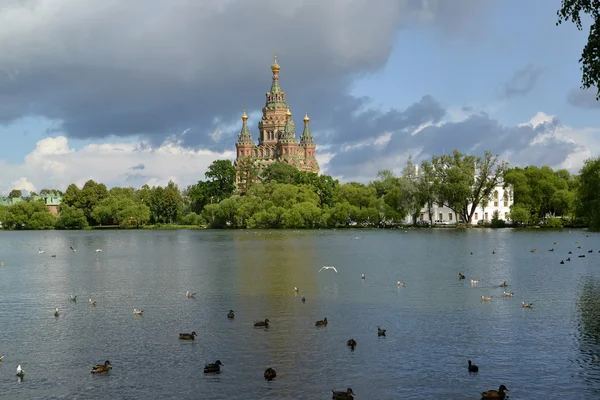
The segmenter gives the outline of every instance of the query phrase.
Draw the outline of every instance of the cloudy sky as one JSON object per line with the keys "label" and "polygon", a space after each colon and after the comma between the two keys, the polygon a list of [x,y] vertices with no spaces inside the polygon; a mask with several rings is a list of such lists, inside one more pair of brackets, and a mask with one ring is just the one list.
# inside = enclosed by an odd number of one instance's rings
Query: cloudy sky
{"label": "cloudy sky", "polygon": [[259,136],[256,127],[271,81],[272,50],[276,48],[281,69],[280,80],[298,127],[307,107],[322,170],[343,181],[372,179],[381,168],[400,171],[409,154],[420,160],[455,149],[478,154],[488,149],[515,165],[548,165],[577,172],[585,158],[600,154],[600,106],[591,91],[581,91],[578,60],[588,34],[569,24],[555,25],[560,0],[454,0],[297,0],[290,2],[275,0],[0,0],[0,194],[19,189],[65,188],[71,181],[80,185],[90,178],[111,185],[165,184],[171,178],[183,187],[202,179],[207,166],[217,158],[233,158],[242,109],[247,104],[253,138]]}

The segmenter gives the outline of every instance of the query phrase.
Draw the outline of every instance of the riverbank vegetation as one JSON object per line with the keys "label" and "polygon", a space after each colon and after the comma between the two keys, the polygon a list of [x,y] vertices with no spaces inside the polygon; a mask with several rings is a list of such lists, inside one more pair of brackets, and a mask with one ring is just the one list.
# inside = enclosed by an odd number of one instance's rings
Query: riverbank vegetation
{"label": "riverbank vegetation", "polygon": [[[389,170],[380,171],[376,179],[366,184],[355,182],[341,183],[330,176],[301,172],[288,164],[275,163],[259,174],[249,162],[241,166],[243,176],[248,178],[236,189],[236,170],[230,160],[218,160],[212,163],[202,180],[182,190],[171,180],[165,187],[145,185],[139,189],[117,187],[109,188],[90,179],[81,189],[72,183],[63,194],[59,215],[50,214],[42,201],[27,198],[13,205],[0,207],[0,222],[3,228],[12,230],[35,229],[83,229],[117,227],[122,228],[177,229],[188,227],[239,228],[295,228],[390,227],[402,224],[408,215],[416,222],[422,209],[429,210],[429,220],[433,220],[432,209],[434,203],[442,204],[454,211],[463,221],[470,222],[476,210],[487,206],[497,185],[510,185],[514,199],[510,214],[510,224],[521,227],[536,226],[557,228],[568,226],[600,228],[600,158],[588,160],[579,175],[571,175],[568,171],[542,167],[511,168],[487,151],[481,158],[456,151],[449,155],[435,156],[417,166],[411,158],[398,175]],[[495,212],[490,222],[492,227],[503,227],[507,223]],[[53,193],[45,188],[41,193]]]}

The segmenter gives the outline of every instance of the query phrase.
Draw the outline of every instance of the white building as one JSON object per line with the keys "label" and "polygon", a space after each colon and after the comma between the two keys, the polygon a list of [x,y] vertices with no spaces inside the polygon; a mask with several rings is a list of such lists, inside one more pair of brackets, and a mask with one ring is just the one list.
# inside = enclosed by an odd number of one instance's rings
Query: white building
{"label": "white building", "polygon": [[[480,223],[490,223],[494,212],[498,210],[500,219],[509,222],[510,208],[514,201],[512,188],[509,187],[504,189],[502,183],[499,183],[492,192],[490,200],[487,203],[487,205],[479,205],[473,215],[471,223],[475,225],[479,221],[483,221]],[[433,224],[454,224],[462,219],[450,208],[434,203],[431,212],[434,221],[429,221],[429,213],[427,207],[423,207],[417,220],[422,221],[426,221]],[[411,216],[407,216],[405,223],[409,224],[413,223]],[[470,203],[467,210],[472,208]]]}

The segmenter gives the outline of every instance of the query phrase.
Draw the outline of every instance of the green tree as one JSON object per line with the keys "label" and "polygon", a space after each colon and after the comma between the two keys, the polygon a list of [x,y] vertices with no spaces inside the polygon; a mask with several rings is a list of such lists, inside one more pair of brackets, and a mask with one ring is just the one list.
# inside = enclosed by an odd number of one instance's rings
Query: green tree
{"label": "green tree", "polygon": [[578,209],[578,213],[587,223],[590,229],[595,230],[600,230],[600,157],[586,160],[584,166],[581,170],[579,176],[579,183],[578,194],[579,200]]}
{"label": "green tree", "polygon": [[182,206],[183,204],[182,197],[177,185],[173,181],[169,181],[168,185],[164,190],[162,194],[162,200],[161,204],[162,208],[162,215],[164,219],[170,223],[177,221],[182,211]]}
{"label": "green tree", "polygon": [[295,184],[299,181],[298,176],[300,173],[297,168],[289,164],[285,163],[278,162],[274,162],[269,165],[264,171],[264,182],[275,182],[285,184]]}
{"label": "green tree", "polygon": [[241,193],[245,193],[257,182],[258,178],[258,168],[252,158],[248,157],[238,161],[237,169],[240,183],[239,183],[238,187]]}
{"label": "green tree", "polygon": [[230,160],[215,160],[208,168],[207,172],[205,174],[206,179],[211,183],[212,191],[211,196],[215,196],[215,201],[218,202],[229,197],[233,193],[236,188],[235,183],[237,171]]}
{"label": "green tree", "polygon": [[584,47],[580,59],[582,74],[582,88],[597,88],[596,100],[600,100],[600,0],[562,0],[561,7],[557,12],[558,18],[557,26],[558,25],[569,20],[574,23],[579,30],[583,29],[581,18],[581,13],[589,15],[592,19],[587,43]]}
{"label": "green tree", "polygon": [[22,197],[22,191],[17,189],[12,189],[8,196],[10,198],[18,198]]}
{"label": "green tree", "polygon": [[83,229],[88,226],[87,220],[83,212],[83,210],[63,204],[60,207],[60,214],[55,226],[56,229]]}
{"label": "green tree", "polygon": [[70,184],[64,194],[62,199],[62,203],[68,206],[73,207],[78,207],[79,209],[80,199],[80,189],[74,184]]}

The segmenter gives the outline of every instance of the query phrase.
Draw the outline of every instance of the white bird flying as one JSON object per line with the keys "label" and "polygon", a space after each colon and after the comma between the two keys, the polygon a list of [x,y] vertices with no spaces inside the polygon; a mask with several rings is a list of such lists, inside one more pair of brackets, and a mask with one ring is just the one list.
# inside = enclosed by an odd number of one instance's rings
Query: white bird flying
{"label": "white bird flying", "polygon": [[71,246],[70,245],[70,249],[74,252],[77,250]]}
{"label": "white bird flying", "polygon": [[46,252],[40,248],[38,250],[39,255],[40,254],[42,254]]}
{"label": "white bird flying", "polygon": [[335,271],[336,273],[338,272],[336,268],[333,266],[324,266],[317,272],[321,272],[324,269],[331,269]]}

